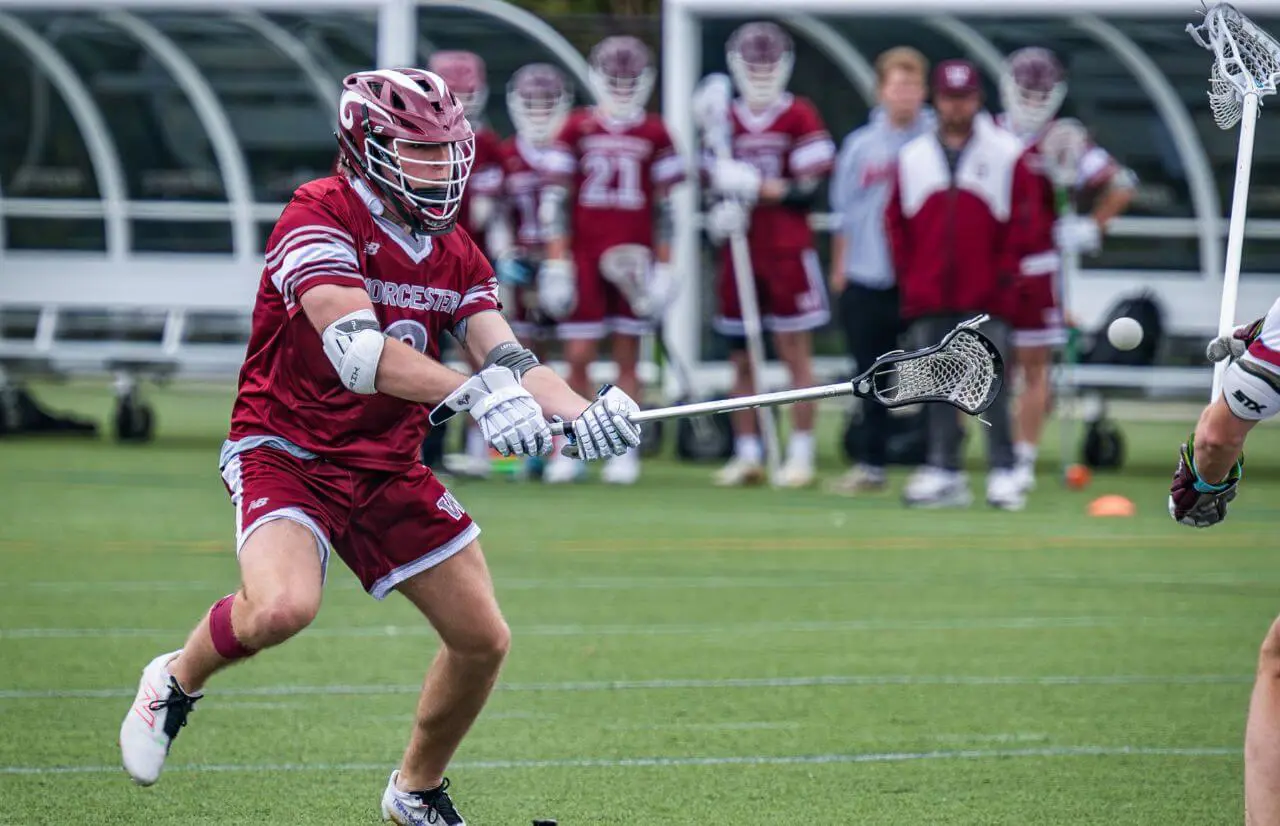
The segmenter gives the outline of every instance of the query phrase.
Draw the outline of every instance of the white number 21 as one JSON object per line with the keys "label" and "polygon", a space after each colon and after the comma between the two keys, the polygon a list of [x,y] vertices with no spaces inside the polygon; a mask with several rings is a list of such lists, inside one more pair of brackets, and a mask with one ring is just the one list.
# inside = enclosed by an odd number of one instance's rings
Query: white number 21
{"label": "white number 21", "polygon": [[584,177],[579,196],[580,202],[585,206],[597,208],[610,208],[635,210],[644,209],[644,194],[641,188],[641,162],[633,156],[598,153],[587,153],[582,159]]}

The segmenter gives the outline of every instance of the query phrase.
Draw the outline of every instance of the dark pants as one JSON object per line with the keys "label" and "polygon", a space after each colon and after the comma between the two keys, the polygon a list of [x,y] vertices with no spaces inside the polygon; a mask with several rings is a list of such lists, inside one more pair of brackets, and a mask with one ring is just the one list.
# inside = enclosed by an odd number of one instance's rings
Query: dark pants
{"label": "dark pants", "polygon": [[[959,410],[947,404],[935,403],[926,406],[928,437],[928,461],[931,466],[956,472],[961,469],[965,428]],[[983,417],[991,426],[986,428],[988,447],[988,461],[990,469],[1011,469],[1015,464],[1009,404],[1009,389],[1007,384]],[[959,323],[971,317],[974,313],[923,317],[913,321],[910,327],[909,341],[911,349],[924,348],[936,344]],[[993,318],[982,325],[981,330],[995,345],[1007,364],[1012,364],[1011,329],[1005,321]]]}
{"label": "dark pants", "polygon": [[[839,297],[840,318],[845,334],[849,353],[856,362],[856,373],[865,370],[880,356],[899,347],[898,341],[902,328],[899,316],[897,288],[875,289],[850,283]],[[878,403],[863,404],[862,444],[858,453],[865,465],[883,468],[887,463],[887,446],[889,439],[889,411]]]}

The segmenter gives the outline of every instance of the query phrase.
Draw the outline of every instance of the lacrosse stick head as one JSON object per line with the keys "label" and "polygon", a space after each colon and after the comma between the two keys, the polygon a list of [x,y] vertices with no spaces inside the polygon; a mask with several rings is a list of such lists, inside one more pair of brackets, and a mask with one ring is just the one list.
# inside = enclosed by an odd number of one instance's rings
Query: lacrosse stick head
{"label": "lacrosse stick head", "polygon": [[727,147],[729,143],[730,108],[733,95],[733,84],[728,75],[721,73],[713,73],[703,78],[696,87],[692,98],[694,119],[702,135],[705,143],[711,148]]}
{"label": "lacrosse stick head", "polygon": [[1063,118],[1053,122],[1045,132],[1039,143],[1040,153],[1045,167],[1045,171],[1055,186],[1070,189],[1076,186],[1079,176],[1079,167],[1081,160],[1088,149],[1089,141],[1088,131],[1080,121],[1072,118]]}
{"label": "lacrosse stick head", "polygon": [[1001,390],[1004,371],[1003,360],[995,344],[978,330],[979,325],[990,317],[983,315],[957,325],[938,345],[920,351],[891,353],[878,359],[869,371],[869,377],[861,380],[855,388],[859,395],[872,395],[882,405],[891,408],[923,403],[938,402],[949,404],[970,415],[978,415],[991,406]]}
{"label": "lacrosse stick head", "polygon": [[647,317],[652,309],[649,305],[649,286],[652,275],[652,252],[648,247],[638,244],[621,244],[609,248],[601,256],[599,262],[601,276],[619,290],[637,315]]}
{"label": "lacrosse stick head", "polygon": [[1261,98],[1275,93],[1280,75],[1280,44],[1273,37],[1228,3],[1217,3],[1204,10],[1204,21],[1200,25],[1188,24],[1187,31],[1198,44],[1214,53],[1215,58],[1210,78],[1209,99],[1215,120],[1221,129],[1231,129],[1241,120],[1243,100],[1248,93]]}

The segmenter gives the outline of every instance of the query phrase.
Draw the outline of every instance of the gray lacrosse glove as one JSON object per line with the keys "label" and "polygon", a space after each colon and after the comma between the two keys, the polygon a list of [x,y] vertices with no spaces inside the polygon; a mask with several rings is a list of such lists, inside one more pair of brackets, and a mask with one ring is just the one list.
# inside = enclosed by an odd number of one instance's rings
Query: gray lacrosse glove
{"label": "gray lacrosse glove", "polygon": [[[529,391],[524,388],[509,368],[495,365],[475,374],[443,401],[438,410],[467,411],[479,425],[480,431],[486,442],[503,456],[522,455],[539,456],[547,454],[552,448],[552,432],[541,408]],[[444,419],[433,413],[433,423]]]}
{"label": "gray lacrosse glove", "polygon": [[639,411],[637,403],[621,390],[613,386],[605,385],[594,402],[577,418],[566,426],[566,434],[571,442],[562,451],[563,455],[585,461],[591,461],[622,455],[639,446],[641,441],[641,430],[639,425],[631,422],[628,416]]}
{"label": "gray lacrosse glove", "polygon": [[1181,448],[1179,455],[1179,463],[1174,475],[1170,490],[1168,505],[1171,517],[1180,524],[1191,527],[1201,528],[1210,527],[1226,519],[1228,504],[1234,500],[1242,475],[1244,462],[1243,455],[1238,459],[1225,480],[1220,483],[1209,483],[1201,479],[1195,467],[1194,454],[1194,433]]}
{"label": "gray lacrosse glove", "polygon": [[1249,324],[1237,328],[1229,335],[1218,336],[1210,341],[1206,350],[1206,356],[1209,361],[1214,363],[1229,359],[1234,360],[1244,355],[1248,348],[1261,333],[1264,319],[1260,318]]}

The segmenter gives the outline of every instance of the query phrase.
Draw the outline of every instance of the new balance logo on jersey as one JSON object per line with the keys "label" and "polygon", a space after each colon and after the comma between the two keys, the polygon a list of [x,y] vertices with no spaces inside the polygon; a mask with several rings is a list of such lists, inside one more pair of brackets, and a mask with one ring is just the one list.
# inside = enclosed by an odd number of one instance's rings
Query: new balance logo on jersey
{"label": "new balance logo on jersey", "polygon": [[442,312],[450,315],[456,312],[462,301],[462,296],[456,291],[418,285],[401,284],[377,279],[366,279],[366,287],[372,302],[389,306],[419,310]]}
{"label": "new balance logo on jersey", "polygon": [[380,249],[381,245],[379,242],[373,241],[365,243],[364,250],[365,254],[369,256],[373,256],[377,254]]}
{"label": "new balance logo on jersey", "polygon": [[1233,392],[1233,398],[1247,410],[1253,413],[1260,413],[1265,409],[1265,405],[1261,404],[1245,395],[1241,390],[1238,389]]}

